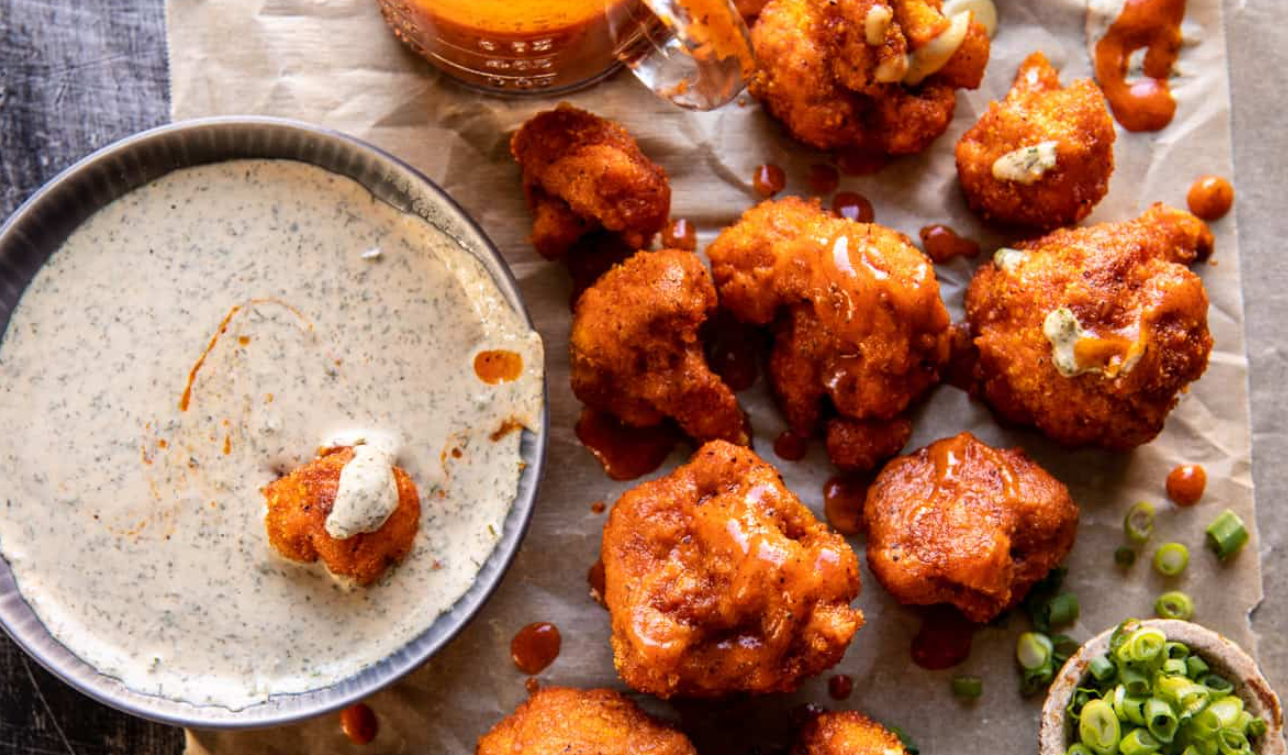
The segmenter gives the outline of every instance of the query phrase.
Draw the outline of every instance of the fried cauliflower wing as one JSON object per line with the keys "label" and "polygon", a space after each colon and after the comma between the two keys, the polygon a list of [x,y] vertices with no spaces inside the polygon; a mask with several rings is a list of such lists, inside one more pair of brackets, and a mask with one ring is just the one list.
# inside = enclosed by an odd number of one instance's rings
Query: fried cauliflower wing
{"label": "fried cauliflower wing", "polygon": [[375,581],[390,567],[401,561],[410,551],[419,525],[420,499],[415,485],[402,468],[393,468],[398,495],[397,507],[378,530],[341,539],[333,537],[326,531],[325,523],[335,500],[343,467],[354,457],[352,447],[328,449],[323,455],[263,488],[267,506],[265,521],[270,544],[283,557],[297,562],[312,563],[321,560],[332,574],[352,579],[360,585],[367,585]]}
{"label": "fried cauliflower wing", "polygon": [[601,228],[620,235],[631,247],[642,248],[665,225],[670,209],[670,188],[665,171],[642,154],[635,140],[619,124],[563,103],[553,110],[539,113],[525,123],[511,139],[511,154],[522,168],[524,193],[534,217],[532,243],[544,257],[558,259],[582,235]]}
{"label": "fried cauliflower wing", "polygon": [[745,416],[732,390],[708,367],[698,329],[717,309],[716,293],[710,275],[696,255],[680,250],[642,251],[608,272],[582,294],[575,305],[570,348],[571,383],[574,394],[588,406],[614,415],[635,428],[654,426],[671,416],[689,436],[701,441],[722,439],[745,446],[750,442]]}
{"label": "fried cauliflower wing", "polygon": [[[837,465],[854,471],[870,468],[902,447],[894,441],[908,430],[894,419],[935,382],[949,355],[950,323],[930,261],[905,236],[879,225],[858,223],[826,214],[816,202],[788,198],[752,207],[707,249],[723,306],[745,323],[773,325],[774,339],[768,371],[779,404],[793,433],[807,437],[817,430],[829,406],[847,423],[829,430],[829,453]],[[846,451],[847,439],[857,445]]]}
{"label": "fried cauliflower wing", "polygon": [[899,737],[857,711],[824,712],[810,720],[801,730],[791,755],[906,755],[906,751]]}
{"label": "fried cauliflower wing", "polygon": [[498,723],[477,742],[475,755],[696,755],[696,750],[684,734],[650,717],[634,703],[614,691],[606,689],[582,690],[547,686],[535,692],[509,716]]}
{"label": "fried cauliflower wing", "polygon": [[602,548],[606,603],[611,615],[615,664],[623,680],[634,689],[661,697],[717,697],[736,692],[768,693],[793,691],[806,679],[838,663],[864,618],[851,604],[860,589],[857,559],[844,539],[827,528],[784,485],[776,471],[749,450],[718,440],[704,445],[688,463],[665,477],[642,484],[624,494],[615,505],[604,528]]}
{"label": "fried cauliflower wing", "polygon": [[993,263],[981,265],[967,290],[965,306],[977,355],[974,368],[975,389],[1001,417],[1015,424],[1033,425],[1050,437],[1069,446],[1094,445],[1125,451],[1154,439],[1182,391],[1205,372],[1213,341],[1207,325],[1208,298],[1201,279],[1184,266],[1212,252],[1213,236],[1201,219],[1158,203],[1135,220],[1058,231],[995,253]]}
{"label": "fried cauliflower wing", "polygon": [[750,82],[750,90],[796,139],[821,149],[853,148],[865,152],[894,155],[921,152],[948,127],[955,108],[955,89],[979,87],[988,60],[990,44],[986,29],[969,15],[951,19],[942,14],[939,0],[771,0],[763,8],[751,33],[760,66]]}
{"label": "fried cauliflower wing", "polygon": [[869,489],[863,513],[868,532],[867,559],[874,576],[902,605],[954,604],[970,621],[987,622],[1022,600],[1030,588],[1062,560],[1074,545],[1079,512],[1065,487],[1019,449],[1003,450],[990,447],[967,432],[890,461]]}
{"label": "fried cauliflower wing", "polygon": [[966,132],[956,146],[956,161],[960,184],[971,208],[987,220],[1047,230],[1072,224],[1086,217],[1107,192],[1114,165],[1115,126],[1099,87],[1090,79],[1081,79],[1062,89],[1057,72],[1040,51],[1025,59],[1004,102],[994,102],[976,124]]}

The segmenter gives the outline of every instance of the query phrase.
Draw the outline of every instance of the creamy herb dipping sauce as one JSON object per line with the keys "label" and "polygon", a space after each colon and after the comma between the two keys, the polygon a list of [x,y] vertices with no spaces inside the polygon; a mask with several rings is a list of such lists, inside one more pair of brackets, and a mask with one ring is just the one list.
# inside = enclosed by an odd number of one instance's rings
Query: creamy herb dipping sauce
{"label": "creamy herb dipping sauce", "polygon": [[[25,598],[57,639],[86,661],[141,692],[238,709],[273,694],[310,690],[338,681],[387,656],[423,630],[467,590],[498,540],[521,476],[520,432],[497,432],[518,424],[535,428],[542,402],[543,347],[476,259],[431,225],[381,202],[351,180],[301,162],[229,161],[174,172],[111,203],[83,224],[47,262],[24,294],[0,346],[0,525],[0,547]],[[328,439],[354,432],[386,433],[420,492],[423,513],[410,556],[368,589],[346,589],[319,567],[298,565],[275,556],[265,536],[263,486],[312,457]],[[517,379],[488,385],[473,372],[474,356],[485,349],[516,352],[524,365]]]}

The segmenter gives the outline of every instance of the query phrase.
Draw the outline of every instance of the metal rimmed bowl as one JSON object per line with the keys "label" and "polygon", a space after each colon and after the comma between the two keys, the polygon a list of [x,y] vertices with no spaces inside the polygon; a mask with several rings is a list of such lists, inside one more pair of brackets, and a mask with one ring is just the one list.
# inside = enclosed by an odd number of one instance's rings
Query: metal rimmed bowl
{"label": "metal rimmed bowl", "polygon": [[[1268,727],[1266,734],[1259,738],[1255,752],[1259,755],[1283,755],[1288,752],[1283,735],[1283,711],[1278,698],[1254,661],[1234,642],[1198,624],[1177,620],[1149,619],[1140,624],[1161,630],[1168,639],[1184,643],[1215,671],[1233,683],[1234,693],[1242,699],[1248,712],[1267,721]],[[1043,707],[1039,735],[1039,755],[1064,755],[1072,737],[1071,720],[1066,711],[1069,701],[1086,676],[1092,660],[1108,652],[1114,628],[1110,628],[1088,641],[1066,662],[1052,683]]]}
{"label": "metal rimmed bowl", "polygon": [[[495,247],[469,216],[443,190],[413,168],[373,146],[343,134],[292,121],[254,117],[224,117],[183,122],[140,133],[93,153],[53,179],[18,209],[0,229],[0,334],[5,330],[25,288],[47,259],[80,224],[101,208],[129,192],[176,169],[234,159],[286,159],[308,163],[355,180],[382,201],[428,220],[482,262],[509,304],[532,326],[513,276]],[[468,591],[429,627],[393,654],[334,685],[298,694],[278,695],[241,710],[181,702],[136,692],[87,664],[54,639],[20,593],[8,563],[0,558],[0,626],[35,660],[81,692],[122,711],[164,723],[201,728],[244,728],[281,725],[334,710],[387,686],[425,662],[465,627],[499,584],[527,530],[544,464],[549,414],[544,400],[537,432],[524,431],[520,450],[525,466],[502,535]]]}

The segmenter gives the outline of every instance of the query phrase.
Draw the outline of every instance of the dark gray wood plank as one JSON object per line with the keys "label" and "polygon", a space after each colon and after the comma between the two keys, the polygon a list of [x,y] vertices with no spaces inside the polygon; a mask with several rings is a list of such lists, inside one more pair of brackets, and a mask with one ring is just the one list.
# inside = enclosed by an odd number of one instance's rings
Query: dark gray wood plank
{"label": "dark gray wood plank", "polygon": [[[123,136],[167,121],[169,112],[163,7],[160,0],[0,0],[0,217],[5,217],[50,177],[84,155]],[[51,676],[0,635],[0,755],[34,754],[119,755],[173,755],[183,749],[180,730],[148,723],[92,702]]]}

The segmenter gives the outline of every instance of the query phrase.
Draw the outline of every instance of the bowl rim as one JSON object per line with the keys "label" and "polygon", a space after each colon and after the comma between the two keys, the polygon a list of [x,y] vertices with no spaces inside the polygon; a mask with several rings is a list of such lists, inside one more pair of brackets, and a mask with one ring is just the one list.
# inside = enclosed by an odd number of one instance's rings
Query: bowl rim
{"label": "bowl rim", "polygon": [[[1236,643],[1212,630],[1193,622],[1170,619],[1140,619],[1141,626],[1159,629],[1171,640],[1183,642],[1201,655],[1217,670],[1231,677],[1236,692],[1246,703],[1251,713],[1267,717],[1268,729],[1254,751],[1258,755],[1284,755],[1287,751],[1283,735],[1283,713],[1279,699],[1253,659]],[[1106,653],[1116,625],[1086,641],[1058,672],[1048,691],[1042,707],[1039,734],[1039,755],[1064,755],[1068,748],[1066,707],[1071,696],[1087,673],[1092,659]]]}
{"label": "bowl rim", "polygon": [[[0,343],[14,309],[34,274],[70,233],[99,209],[149,181],[179,169],[238,159],[288,159],[306,163],[355,180],[380,200],[435,224],[484,266],[507,301],[529,328],[536,330],[511,268],[478,223],[441,187],[407,162],[368,142],[334,130],[292,119],[236,115],[194,119],[166,124],[130,135],[92,152],[55,175],[28,198],[0,226],[0,296],[13,297],[12,305],[0,300]],[[7,561],[0,552],[0,627],[27,655],[71,687],[109,707],[163,724],[210,729],[243,729],[285,725],[331,712],[387,687],[425,663],[465,629],[494,594],[514,560],[530,526],[546,462],[550,418],[548,378],[543,369],[541,410],[537,428],[523,430],[520,452],[524,467],[500,536],[469,588],[425,629],[392,654],[348,677],[323,688],[277,695],[237,710],[215,705],[201,705],[138,692],[79,658],[54,637],[22,596]],[[11,258],[22,253],[38,255],[39,262],[21,282],[11,281],[16,265]]]}

